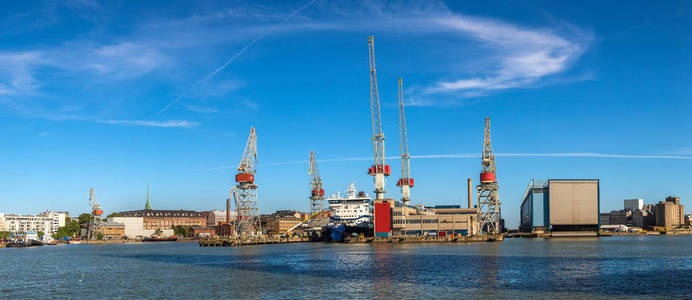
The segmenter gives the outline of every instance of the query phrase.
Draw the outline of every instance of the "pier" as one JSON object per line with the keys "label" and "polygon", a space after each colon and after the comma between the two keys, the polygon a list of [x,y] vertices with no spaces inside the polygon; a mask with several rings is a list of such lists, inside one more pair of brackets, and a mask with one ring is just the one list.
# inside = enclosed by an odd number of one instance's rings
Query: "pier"
{"label": "pier", "polygon": [[223,247],[246,246],[256,245],[277,244],[297,243],[306,242],[310,242],[310,239],[306,237],[291,237],[289,238],[268,238],[246,239],[211,239],[199,240],[200,247]]}
{"label": "pier", "polygon": [[[390,243],[394,244],[413,243],[460,243],[483,242],[489,242],[502,241],[504,236],[471,236],[457,237],[449,236],[445,237],[423,236],[391,237],[348,237],[343,240],[337,242],[350,243]],[[234,239],[230,238],[224,239],[207,239],[199,241],[200,247],[229,247],[259,245],[296,243],[313,242],[325,242],[318,240],[314,240],[307,237],[292,237],[290,238],[268,238],[246,239]]]}

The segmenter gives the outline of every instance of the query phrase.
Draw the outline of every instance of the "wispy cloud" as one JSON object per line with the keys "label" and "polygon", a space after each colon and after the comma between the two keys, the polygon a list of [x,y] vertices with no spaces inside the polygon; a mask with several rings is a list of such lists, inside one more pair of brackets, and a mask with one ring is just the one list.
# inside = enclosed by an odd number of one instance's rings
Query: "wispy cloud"
{"label": "wispy cloud", "polygon": [[528,85],[543,77],[564,71],[583,53],[593,38],[590,34],[579,31],[566,32],[562,34],[546,30],[540,30],[524,28],[495,20],[476,18],[460,15],[454,15],[433,20],[434,23],[450,29],[459,34],[469,36],[480,41],[496,51],[496,66],[489,73],[482,76],[460,79],[452,81],[440,81],[434,86],[426,88],[424,92],[431,93],[466,90],[499,90],[520,87]]}
{"label": "wispy cloud", "polygon": [[[547,157],[576,158],[605,158],[628,159],[637,159],[635,160],[648,159],[675,160],[692,160],[692,156],[680,155],[658,155],[636,154],[617,154],[595,153],[495,153],[495,157]],[[412,155],[410,159],[477,159],[482,156],[478,153],[456,153],[452,154],[439,154],[417,155]],[[323,163],[336,162],[363,161],[373,160],[372,157],[350,157],[346,158],[321,159],[316,161]],[[292,161],[261,163],[261,165],[266,166],[288,165],[295,164],[307,164],[309,160],[296,160]],[[217,170],[235,168],[231,166],[210,167],[208,170]],[[387,160],[396,160],[400,158],[399,156],[389,156]]]}
{"label": "wispy cloud", "polygon": [[184,120],[180,120],[158,121],[136,120],[96,120],[95,122],[106,124],[121,125],[135,126],[158,127],[177,127],[188,128],[197,126],[200,123]]}
{"label": "wispy cloud", "polygon": [[220,111],[217,108],[213,107],[205,107],[187,104],[187,105],[184,106],[189,110],[192,111],[199,113],[215,113]]}
{"label": "wispy cloud", "polygon": [[[257,42],[272,32],[272,29],[270,28],[254,38],[247,44],[241,49],[232,56],[223,64],[219,66],[210,73],[190,86],[189,88],[175,99],[166,105],[157,113],[157,117],[164,112],[170,107],[176,104],[199,85],[205,82],[223,70],[251,47]],[[311,0],[305,4],[295,11],[288,15],[277,24],[279,26],[285,23],[294,16],[298,14],[302,11],[317,0]]]}

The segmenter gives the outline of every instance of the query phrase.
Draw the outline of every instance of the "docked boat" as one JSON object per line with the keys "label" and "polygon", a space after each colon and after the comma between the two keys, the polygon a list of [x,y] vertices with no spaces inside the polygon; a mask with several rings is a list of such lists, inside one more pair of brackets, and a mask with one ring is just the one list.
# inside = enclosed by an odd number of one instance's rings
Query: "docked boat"
{"label": "docked boat", "polygon": [[340,192],[327,198],[330,212],[330,221],[328,226],[329,236],[332,241],[339,241],[345,236],[355,233],[359,234],[372,235],[373,220],[372,201],[371,197],[362,191],[358,192],[354,184],[351,183],[346,193],[346,197],[342,197]]}

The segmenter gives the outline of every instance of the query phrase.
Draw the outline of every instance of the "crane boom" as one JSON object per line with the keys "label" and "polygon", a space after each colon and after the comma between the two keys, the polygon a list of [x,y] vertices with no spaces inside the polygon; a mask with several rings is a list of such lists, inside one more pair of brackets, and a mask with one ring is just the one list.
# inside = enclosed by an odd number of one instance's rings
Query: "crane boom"
{"label": "crane boom", "polygon": [[243,156],[240,162],[237,170],[243,174],[255,174],[255,167],[257,160],[257,152],[256,135],[255,128],[251,126],[251,131],[247,141]]}
{"label": "crane boom", "polygon": [[102,207],[101,206],[98,202],[95,195],[94,188],[90,188],[90,196],[89,198],[90,204],[92,208],[92,216],[99,218],[100,218],[103,213]]}
{"label": "crane boom", "polygon": [[398,91],[399,113],[400,140],[401,156],[401,177],[397,183],[397,185],[402,189],[402,201],[405,205],[409,205],[410,199],[410,188],[414,186],[414,180],[410,176],[410,157],[407,145],[407,134],[405,112],[405,108],[403,96],[403,78],[398,78]]}
{"label": "crane boom", "polygon": [[325,193],[322,186],[322,180],[320,176],[315,157],[314,151],[310,152],[309,170],[308,174],[310,177],[311,190],[310,203],[310,214],[314,214],[315,212],[319,212],[323,210],[324,202],[324,197]]}
{"label": "crane boom", "polygon": [[381,113],[376,74],[374,46],[374,40],[373,36],[368,36],[369,52],[370,80],[370,93],[371,113],[374,153],[374,165],[368,170],[368,174],[374,177],[376,199],[383,199],[385,191],[385,177],[391,175],[390,167],[385,162],[385,138],[382,130],[381,117]]}

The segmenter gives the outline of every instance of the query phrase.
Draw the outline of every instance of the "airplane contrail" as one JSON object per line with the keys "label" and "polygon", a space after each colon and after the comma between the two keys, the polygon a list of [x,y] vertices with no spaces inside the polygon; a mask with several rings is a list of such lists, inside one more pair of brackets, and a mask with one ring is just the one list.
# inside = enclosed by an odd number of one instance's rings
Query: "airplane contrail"
{"label": "airplane contrail", "polygon": [[[170,107],[174,105],[184,98],[190,92],[199,85],[214,76],[225,68],[257,42],[266,36],[271,33],[275,26],[273,26],[252,40],[244,47],[229,59],[225,63],[218,67],[213,71],[200,80],[196,82],[182,94],[180,95],[174,100],[166,105],[157,113],[156,118]],[[298,9],[287,16],[280,22],[276,25],[282,25],[290,19],[302,11],[317,0],[312,0],[307,3]]]}
{"label": "airplane contrail", "polygon": [[[653,159],[676,160],[692,160],[692,156],[676,155],[643,155],[637,154],[633,155],[625,154],[586,153],[495,153],[495,157],[542,157],[587,158],[607,158],[630,159]],[[455,154],[441,154],[419,155],[412,155],[410,159],[455,159],[478,158],[482,157],[480,153],[457,153]],[[372,157],[349,157],[347,158],[338,158],[317,160],[317,162],[336,162],[359,161],[365,161],[372,160]],[[288,165],[297,164],[307,164],[309,160],[297,160],[293,161],[273,162],[260,164],[266,166]],[[210,168],[207,170],[218,170],[222,169],[235,168],[235,166],[221,166],[219,167]],[[390,160],[395,160],[401,158],[398,156],[385,157]]]}

